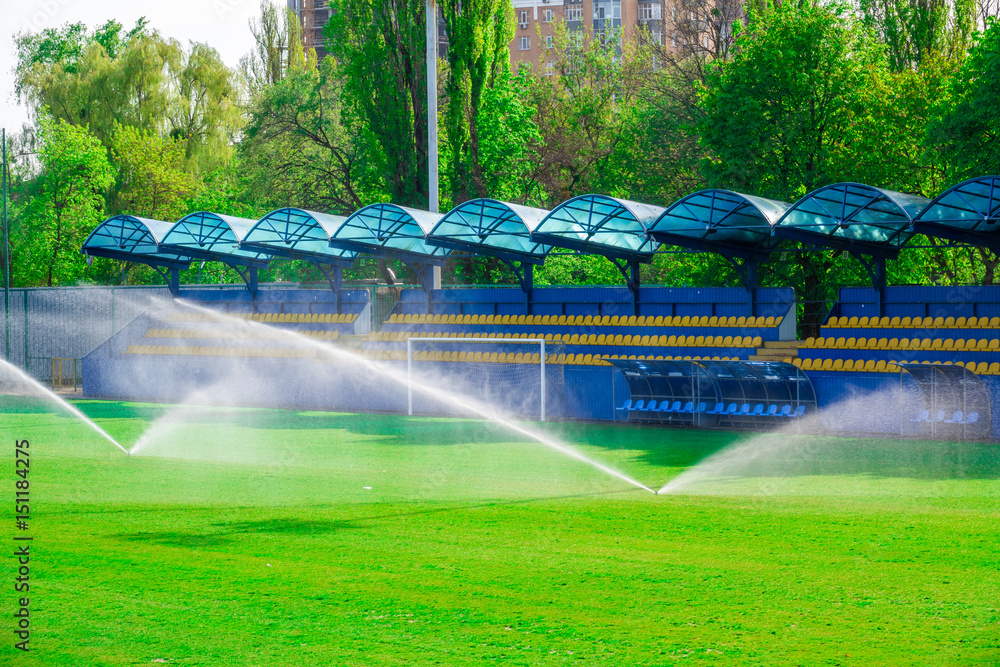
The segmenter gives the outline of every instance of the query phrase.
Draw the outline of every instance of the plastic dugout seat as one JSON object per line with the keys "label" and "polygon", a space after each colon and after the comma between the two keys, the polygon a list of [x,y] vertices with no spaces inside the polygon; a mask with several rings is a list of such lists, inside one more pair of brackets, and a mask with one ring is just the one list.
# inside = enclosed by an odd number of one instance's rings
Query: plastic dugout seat
{"label": "plastic dugout seat", "polygon": [[791,416],[794,418],[796,418],[804,416],[806,412],[806,406],[800,405],[794,411]]}
{"label": "plastic dugout seat", "polygon": [[762,416],[764,411],[764,404],[756,404],[753,409],[749,416]]}
{"label": "plastic dugout seat", "polygon": [[749,416],[751,412],[752,406],[748,403],[744,403],[741,407],[738,413],[736,413],[740,416]]}
{"label": "plastic dugout seat", "polygon": [[779,411],[776,416],[786,418],[792,416],[792,406],[785,404]]}
{"label": "plastic dugout seat", "polygon": [[964,424],[964,413],[961,411],[955,411],[952,415],[950,419],[944,421],[944,423],[951,424]]}
{"label": "plastic dugout seat", "polygon": [[776,417],[778,413],[779,408],[777,404],[771,404],[764,413],[764,416],[772,417]]}
{"label": "plastic dugout seat", "polygon": [[978,423],[979,419],[979,413],[976,411],[970,411],[966,418],[965,424],[969,424]]}
{"label": "plastic dugout seat", "polygon": [[705,414],[709,414],[714,415],[723,413],[725,408],[725,403],[716,403],[712,410],[705,412]]}
{"label": "plastic dugout seat", "polygon": [[689,414],[693,413],[694,407],[694,403],[689,401],[689,402],[685,403],[682,409],[675,411],[679,414]]}

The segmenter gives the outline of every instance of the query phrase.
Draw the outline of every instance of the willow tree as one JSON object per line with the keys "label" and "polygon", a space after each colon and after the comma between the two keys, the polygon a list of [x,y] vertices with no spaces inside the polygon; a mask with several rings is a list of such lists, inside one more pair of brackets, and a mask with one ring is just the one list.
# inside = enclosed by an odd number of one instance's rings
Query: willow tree
{"label": "willow tree", "polygon": [[372,144],[372,153],[394,203],[426,208],[428,204],[428,160],[426,86],[425,0],[331,0],[333,15],[325,30],[328,49],[339,62],[344,80],[344,98],[349,111],[356,116],[365,141]]}

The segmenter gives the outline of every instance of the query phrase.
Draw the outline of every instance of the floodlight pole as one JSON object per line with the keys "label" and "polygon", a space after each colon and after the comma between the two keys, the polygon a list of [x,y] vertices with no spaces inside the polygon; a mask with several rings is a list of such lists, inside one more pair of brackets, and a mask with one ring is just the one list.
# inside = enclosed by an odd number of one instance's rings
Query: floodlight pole
{"label": "floodlight pole", "polygon": [[[427,96],[428,150],[428,191],[429,195],[428,210],[433,213],[438,213],[439,207],[438,146],[437,76],[437,14],[434,0],[426,0],[426,36]],[[441,266],[435,266],[431,268],[432,276],[432,289],[441,289]],[[428,292],[428,312],[430,312],[432,295]]]}
{"label": "floodlight pole", "polygon": [[5,359],[9,362],[11,357],[10,348],[10,308],[9,299],[10,265],[9,231],[8,226],[8,189],[9,173],[6,142],[6,132],[4,127],[0,132],[0,142],[2,146],[3,208],[2,217],[4,252],[4,301],[5,323]]}
{"label": "floodlight pole", "polygon": [[540,342],[540,392],[541,414],[541,421],[546,422],[546,346],[544,338]]}

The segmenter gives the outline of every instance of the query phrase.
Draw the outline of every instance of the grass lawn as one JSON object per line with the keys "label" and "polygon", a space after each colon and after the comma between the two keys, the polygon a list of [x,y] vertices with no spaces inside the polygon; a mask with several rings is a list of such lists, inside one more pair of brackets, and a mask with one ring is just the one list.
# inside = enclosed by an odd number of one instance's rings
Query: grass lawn
{"label": "grass lawn", "polygon": [[[130,458],[82,425],[30,399],[8,398],[0,404],[0,424],[7,450],[0,458],[0,480],[7,502],[4,555],[13,552],[14,438],[31,440],[31,654],[13,649],[14,558],[2,559],[0,603],[5,620],[0,665],[478,665],[495,662],[516,665],[1000,665],[1000,445],[801,438],[774,463],[749,468],[746,476],[657,497],[542,447],[475,421],[248,409],[172,410],[167,406],[89,401],[76,404],[128,448],[162,418]],[[593,457],[657,489],[696,462],[746,437],[722,432],[550,423],[544,428]]]}

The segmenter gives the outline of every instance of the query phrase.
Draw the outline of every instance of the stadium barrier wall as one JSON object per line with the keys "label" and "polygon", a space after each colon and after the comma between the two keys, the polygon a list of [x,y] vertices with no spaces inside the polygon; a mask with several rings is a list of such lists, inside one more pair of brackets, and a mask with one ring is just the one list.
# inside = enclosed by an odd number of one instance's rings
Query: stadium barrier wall
{"label": "stadium barrier wall", "polygon": [[837,301],[829,315],[853,317],[884,315],[890,317],[985,317],[1000,316],[1000,286],[891,286],[886,289],[884,312],[878,313],[878,294],[873,288],[856,287],[842,288]]}

